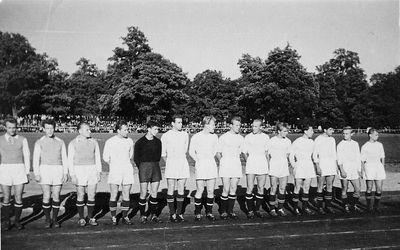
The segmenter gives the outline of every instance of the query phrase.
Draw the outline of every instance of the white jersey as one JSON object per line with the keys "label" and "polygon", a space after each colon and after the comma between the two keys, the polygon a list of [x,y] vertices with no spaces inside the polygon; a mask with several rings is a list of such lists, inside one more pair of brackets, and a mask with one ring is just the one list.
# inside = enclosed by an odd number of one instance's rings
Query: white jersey
{"label": "white jersey", "polygon": [[386,176],[383,164],[380,159],[385,158],[385,154],[384,149],[382,143],[378,142],[372,142],[368,141],[362,146],[361,151],[361,159],[364,163],[364,178],[367,180],[381,180],[386,179]]}
{"label": "white jersey", "polygon": [[133,169],[131,161],[133,154],[133,146],[134,144],[132,138],[123,138],[117,135],[115,135],[107,140],[105,143],[103,155],[103,160],[108,163],[109,163],[110,167],[110,172],[114,172],[114,171],[123,173],[127,169]]}
{"label": "white jersey", "polygon": [[336,142],[334,138],[326,135],[319,135],[315,140],[314,150],[313,154],[313,158],[314,162],[319,164],[321,171],[321,176],[337,175],[337,161]]}
{"label": "white jersey", "polygon": [[246,174],[258,174],[256,175],[268,174],[269,167],[268,165],[268,161],[266,157],[268,146],[269,140],[270,140],[268,135],[264,133],[255,134],[251,133],[246,136],[244,140],[243,153],[248,155],[246,166]]}
{"label": "white jersey", "polygon": [[186,157],[186,153],[188,149],[189,141],[189,137],[187,132],[181,131],[170,130],[162,135],[161,139],[162,145],[162,157],[166,157],[165,177],[173,179],[190,178],[190,171],[188,162]]}
{"label": "white jersey", "polygon": [[270,157],[270,164],[269,175],[280,178],[281,177],[289,176],[290,175],[288,165],[288,155],[290,151],[291,143],[290,139],[286,138],[288,137],[283,138],[277,137],[279,136],[275,136],[270,139],[268,149],[268,153]]}
{"label": "white jersey", "polygon": [[303,136],[296,139],[293,143],[291,147],[290,154],[290,160],[292,165],[294,169],[294,177],[304,179],[312,178],[316,177],[315,171],[314,164],[312,160],[312,154],[314,150],[314,141],[311,139]]}
{"label": "white jersey", "polygon": [[219,176],[222,177],[239,178],[243,175],[242,171],[242,167],[240,157],[240,155],[243,150],[243,144],[244,140],[243,136],[239,134],[235,134],[229,131],[220,136],[218,141],[218,145],[217,152],[219,152],[223,155],[220,161],[219,172]]}
{"label": "white jersey", "polygon": [[359,145],[356,141],[352,140],[343,140],[338,144],[337,149],[337,160],[339,165],[343,165],[343,168],[348,176],[344,179],[353,180],[360,178],[359,177],[359,172],[361,172],[361,158]]}
{"label": "white jersey", "polygon": [[193,136],[190,143],[189,152],[190,156],[195,160],[195,165],[196,179],[212,179],[218,177],[217,165],[215,160],[215,156],[217,151],[218,137],[216,134],[209,134],[211,133],[206,134],[202,131]]}

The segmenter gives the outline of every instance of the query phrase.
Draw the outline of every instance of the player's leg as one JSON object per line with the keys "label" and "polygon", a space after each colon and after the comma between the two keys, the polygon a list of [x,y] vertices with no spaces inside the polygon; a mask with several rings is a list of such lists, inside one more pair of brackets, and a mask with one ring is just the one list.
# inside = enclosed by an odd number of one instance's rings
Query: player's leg
{"label": "player's leg", "polygon": [[272,176],[270,176],[270,185],[271,185],[270,189],[269,198],[270,212],[271,216],[275,217],[277,216],[276,209],[277,202],[276,199],[276,194],[278,186],[278,177]]}
{"label": "player's leg", "polygon": [[149,208],[152,222],[160,223],[161,221],[158,217],[157,215],[158,203],[157,197],[159,185],[160,183],[159,181],[155,181],[150,183],[150,191],[149,204]]}
{"label": "player's leg", "polygon": [[43,211],[45,216],[45,228],[51,228],[52,224],[51,217],[50,219],[51,205],[50,199],[51,195],[51,186],[46,184],[41,184],[41,188],[43,193],[42,204]]}
{"label": "player's leg", "polygon": [[115,184],[109,184],[110,190],[110,196],[109,207],[112,219],[112,225],[117,225],[116,213],[117,209],[117,198],[119,190],[119,185]]}
{"label": "player's leg", "polygon": [[10,199],[11,195],[11,190],[12,186],[4,185],[2,183],[1,187],[3,195],[2,214],[2,216],[4,216],[5,223],[4,226],[4,230],[8,231],[9,230],[11,229],[10,217],[11,207]]}
{"label": "player's leg", "polygon": [[255,211],[254,198],[253,191],[254,187],[254,183],[255,175],[253,174],[246,174],[247,185],[246,194],[246,203],[248,211],[248,213],[247,217],[250,219],[254,218],[254,209]]}
{"label": "player's leg", "polygon": [[121,204],[122,216],[122,222],[127,225],[131,225],[132,223],[128,217],[128,213],[130,206],[130,192],[132,185],[133,184],[125,184],[127,185],[122,185],[122,200]]}
{"label": "player's leg", "polygon": [[183,205],[185,196],[184,195],[185,190],[186,178],[182,179],[178,179],[177,182],[177,203],[176,212],[178,220],[182,222],[184,221],[183,214]]}
{"label": "player's leg", "polygon": [[317,203],[319,211],[322,214],[324,210],[323,209],[323,203],[324,199],[323,188],[326,180],[326,176],[317,176]]}
{"label": "player's leg", "polygon": [[370,212],[374,211],[373,210],[372,197],[373,199],[372,194],[373,185],[374,181],[372,180],[366,180],[366,191],[365,195],[367,206],[367,210]]}
{"label": "player's leg", "polygon": [[177,222],[176,208],[175,206],[174,193],[177,180],[175,179],[168,178],[167,181],[167,202],[169,209],[170,217],[170,221],[173,222]]}
{"label": "player's leg", "polygon": [[79,218],[78,222],[79,226],[83,226],[82,227],[86,225],[86,222],[84,218],[84,209],[85,201],[84,203],[85,190],[85,186],[78,186],[80,185],[76,186],[77,190],[77,199],[76,204],[78,212]]}
{"label": "player's leg", "polygon": [[235,214],[233,210],[234,206],[237,196],[236,197],[237,186],[239,182],[239,178],[233,177],[235,178],[230,178],[230,185],[228,197],[228,214],[231,219],[238,219],[237,215]]}
{"label": "player's leg", "polygon": [[214,200],[214,192],[216,180],[215,178],[211,179],[206,180],[207,197],[206,204],[206,216],[210,221],[214,221],[215,219],[215,218],[212,213],[212,211]]}
{"label": "player's leg", "polygon": [[300,215],[301,214],[299,208],[298,204],[299,204],[300,195],[300,191],[303,184],[303,179],[297,178],[294,179],[295,183],[294,190],[293,194],[292,201],[294,212],[296,215]]}
{"label": "player's leg", "polygon": [[51,186],[52,204],[52,219],[54,227],[58,228],[60,225],[57,220],[61,202],[60,200],[60,196],[62,185],[53,185]]}
{"label": "player's leg", "polygon": [[362,212],[362,209],[360,207],[360,203],[359,198],[360,200],[360,195],[361,183],[359,177],[358,179],[352,180],[351,181],[353,188],[354,188],[352,205],[352,209],[357,212]]}
{"label": "player's leg", "polygon": [[383,183],[383,180],[375,180],[376,192],[375,191],[374,207],[374,211],[378,213],[380,212],[379,205],[381,199]]}
{"label": "player's leg", "polygon": [[97,188],[97,184],[91,184],[93,185],[88,185],[87,188],[87,210],[88,214],[87,215],[89,219],[89,224],[93,226],[97,226],[98,224],[96,221],[96,219],[94,217],[95,197]]}
{"label": "player's leg", "polygon": [[139,210],[141,218],[141,223],[144,224],[147,222],[146,209],[146,195],[147,197],[149,183],[147,182],[141,182],[140,185],[140,189],[139,206]]}
{"label": "player's leg", "polygon": [[231,183],[229,177],[222,177],[223,191],[222,189],[221,200],[221,209],[220,207],[221,215],[221,219],[227,219],[228,215],[227,210],[228,212],[228,196],[230,188]]}
{"label": "player's leg", "polygon": [[326,191],[325,195],[326,211],[329,213],[334,213],[334,211],[332,207],[333,191],[333,185],[335,177],[334,175],[330,175],[325,177],[326,183]]}
{"label": "player's leg", "polygon": [[348,180],[346,179],[342,179],[341,181],[342,191],[341,189],[341,194],[342,204],[344,209],[347,214],[348,212],[349,214],[350,210],[348,199],[347,193],[348,187]]}
{"label": "player's leg", "polygon": [[202,194],[204,190],[205,182],[206,181],[202,179],[198,179],[197,181],[196,179],[196,191],[194,205],[195,203],[195,212],[194,210],[195,215],[195,219],[196,221],[200,221],[202,219],[201,215],[202,203]]}
{"label": "player's leg", "polygon": [[302,196],[303,210],[306,214],[311,215],[313,214],[312,210],[309,207],[309,191],[311,184],[312,178],[306,178],[308,179],[304,179],[303,184],[303,194]]}
{"label": "player's leg", "polygon": [[22,224],[20,223],[20,219],[22,211],[23,204],[22,199],[22,195],[24,188],[25,185],[24,184],[20,184],[14,186],[15,193],[14,194],[15,201],[14,205],[15,223],[15,225],[18,230],[20,230],[24,228]]}
{"label": "player's leg", "polygon": [[258,175],[256,176],[257,180],[257,192],[255,195],[255,209],[254,209],[256,217],[263,217],[259,210],[264,200],[264,188],[266,181],[267,175]]}
{"label": "player's leg", "polygon": [[278,202],[278,214],[281,216],[285,216],[287,215],[283,208],[285,201],[285,196],[287,183],[288,177],[286,176],[287,177],[283,177],[279,178],[279,185]]}

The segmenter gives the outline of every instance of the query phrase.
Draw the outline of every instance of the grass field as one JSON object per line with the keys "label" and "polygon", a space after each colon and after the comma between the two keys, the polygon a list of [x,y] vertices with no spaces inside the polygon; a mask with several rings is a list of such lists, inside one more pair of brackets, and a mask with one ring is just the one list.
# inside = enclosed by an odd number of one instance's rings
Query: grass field
{"label": "grass field", "polygon": [[[383,144],[385,149],[386,157],[386,161],[392,163],[396,163],[400,162],[400,134],[381,134],[379,139]],[[28,141],[31,151],[31,157],[33,154],[33,149],[35,141],[44,135],[41,133],[20,133],[26,137],[27,137]],[[106,140],[115,134],[103,133],[93,134],[91,135],[98,140],[101,152],[102,152]],[[78,134],[62,133],[57,134],[57,136],[64,140],[67,146],[70,141]],[[368,135],[364,134],[354,135],[354,139],[359,143],[360,147],[368,140]],[[143,135],[141,134],[128,134],[133,140],[135,142]],[[287,137],[293,141],[301,135],[299,134],[292,134]],[[341,135],[333,135],[337,143],[341,142],[342,137]],[[194,167],[194,162],[189,155],[187,157],[190,165]],[[108,165],[103,161],[103,171],[108,171]],[[315,138],[318,134],[313,137]]]}

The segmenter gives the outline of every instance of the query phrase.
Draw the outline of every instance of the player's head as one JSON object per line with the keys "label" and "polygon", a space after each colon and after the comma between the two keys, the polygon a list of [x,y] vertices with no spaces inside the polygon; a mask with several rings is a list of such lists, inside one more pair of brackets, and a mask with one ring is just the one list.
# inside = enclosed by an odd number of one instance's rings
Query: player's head
{"label": "player's head", "polygon": [[51,137],[55,136],[54,135],[55,128],[56,124],[54,120],[52,119],[45,119],[42,124],[46,134],[46,136]]}
{"label": "player's head", "polygon": [[343,128],[343,136],[345,140],[350,140],[353,134],[354,134],[353,129],[349,126],[347,126]]}
{"label": "player's head", "polygon": [[252,125],[252,131],[255,135],[256,134],[261,132],[261,130],[263,123],[261,119],[254,119]]}
{"label": "player's head", "polygon": [[229,120],[229,124],[231,131],[237,134],[240,133],[241,122],[241,118],[238,116],[232,116]]}
{"label": "player's head", "polygon": [[17,132],[17,120],[15,118],[9,117],[4,120],[4,124],[6,128],[6,133],[10,135],[11,136],[15,136]]}
{"label": "player's head", "polygon": [[333,132],[334,134],[334,129],[332,125],[328,123],[324,124],[321,126],[324,133],[326,133],[328,136],[332,136]]}
{"label": "player's head", "polygon": [[172,117],[172,121],[171,123],[174,130],[182,131],[180,130],[182,130],[183,122],[183,116],[178,114],[177,114]]}
{"label": "player's head", "polygon": [[128,136],[129,130],[128,132],[128,127],[127,122],[123,121],[118,121],[116,124],[116,128],[115,128],[118,134],[119,135],[124,138],[127,138]]}
{"label": "player's head", "polygon": [[204,129],[211,133],[213,133],[215,129],[215,122],[216,120],[214,116],[205,116],[202,121],[201,123]]}
{"label": "player's head", "polygon": [[150,135],[155,136],[158,134],[159,130],[159,125],[156,121],[152,120],[149,120],[146,125],[147,129],[147,133]]}
{"label": "player's head", "polygon": [[302,130],[304,134],[305,135],[309,138],[311,138],[313,136],[314,132],[314,131],[311,125],[307,124],[306,124],[302,126]]}
{"label": "player's head", "polygon": [[86,122],[81,122],[77,125],[77,129],[80,135],[84,136],[86,138],[90,138],[91,136],[91,132],[89,124]]}
{"label": "player's head", "polygon": [[377,129],[373,128],[369,128],[368,131],[369,138],[374,141],[377,141],[379,137],[379,134]]}
{"label": "player's head", "polygon": [[288,124],[283,122],[279,122],[276,124],[276,128],[278,132],[278,136],[279,134],[281,137],[286,138],[286,137],[288,133]]}

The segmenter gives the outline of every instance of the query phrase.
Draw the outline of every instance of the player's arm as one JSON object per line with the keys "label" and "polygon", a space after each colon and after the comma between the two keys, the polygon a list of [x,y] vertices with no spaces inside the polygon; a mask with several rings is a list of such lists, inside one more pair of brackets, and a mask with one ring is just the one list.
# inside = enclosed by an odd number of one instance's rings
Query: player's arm
{"label": "player's arm", "polygon": [[63,169],[63,178],[62,182],[65,183],[67,181],[68,173],[68,161],[66,147],[64,142],[63,141],[61,149],[61,153]]}
{"label": "player's arm", "polygon": [[165,133],[163,136],[162,134],[161,141],[162,146],[161,149],[161,156],[165,163],[167,160],[167,141],[166,141],[167,139],[165,135],[166,135]]}
{"label": "player's arm", "polygon": [[319,149],[321,145],[319,145],[318,140],[315,140],[314,145],[314,147],[312,157],[314,163],[316,174],[320,176],[321,174],[320,162],[319,153]]}
{"label": "player's arm", "polygon": [[73,141],[71,141],[68,146],[68,161],[69,173],[71,180],[73,184],[76,184],[76,178],[74,162],[75,149],[74,148]]}
{"label": "player's arm", "polygon": [[197,162],[198,160],[196,150],[197,146],[197,142],[196,138],[198,137],[194,136],[193,136],[190,142],[189,150],[189,154],[192,158],[194,160]]}
{"label": "player's arm", "polygon": [[134,162],[137,168],[138,167],[139,169],[140,161],[141,147],[142,147],[140,142],[142,141],[138,140],[134,145]]}
{"label": "player's arm", "polygon": [[27,139],[25,138],[22,143],[23,147],[22,149],[23,151],[24,162],[25,168],[25,172],[28,178],[28,182],[29,181],[30,165],[30,152]]}
{"label": "player's arm", "polygon": [[107,140],[104,147],[103,156],[103,160],[108,164],[110,164],[110,153],[111,155],[110,149],[110,145],[109,147],[110,142],[108,141]]}
{"label": "player's arm", "polygon": [[222,153],[223,141],[222,142],[223,138],[219,137],[221,138],[218,139],[216,152],[216,156],[218,160],[219,161],[220,161],[222,157]]}
{"label": "player's arm", "polygon": [[347,176],[347,173],[345,171],[343,167],[343,157],[342,159],[343,150],[341,144],[339,144],[337,148],[337,162],[341,177],[344,178],[348,177]]}
{"label": "player's arm", "polygon": [[355,152],[356,156],[357,162],[361,163],[359,164],[358,173],[361,179],[362,177],[362,163],[360,149],[359,144],[356,142]]}
{"label": "player's arm", "polygon": [[289,148],[289,156],[288,156],[290,163],[293,169],[294,165],[295,167],[296,161],[296,155],[297,149],[296,140]]}
{"label": "player's arm", "polygon": [[40,164],[41,146],[37,143],[36,142],[34,147],[33,162],[33,168],[36,182],[40,182],[41,178],[40,177]]}
{"label": "player's arm", "polygon": [[98,181],[100,181],[102,169],[101,157],[100,153],[100,149],[97,141],[95,139],[95,164],[97,172],[97,177]]}

